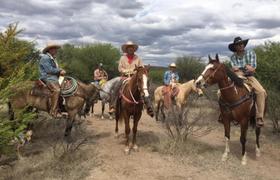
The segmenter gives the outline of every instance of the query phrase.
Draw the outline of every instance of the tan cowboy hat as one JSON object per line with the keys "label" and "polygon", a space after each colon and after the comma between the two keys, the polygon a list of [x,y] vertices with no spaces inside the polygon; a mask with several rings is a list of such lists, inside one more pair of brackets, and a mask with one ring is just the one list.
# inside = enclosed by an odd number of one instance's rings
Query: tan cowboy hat
{"label": "tan cowboy hat", "polygon": [[126,53],[126,51],[128,46],[133,46],[134,47],[134,51],[137,51],[138,47],[139,46],[131,41],[130,41],[126,42],[126,43],[121,46],[123,47],[121,47],[123,52]]}
{"label": "tan cowboy hat", "polygon": [[48,52],[48,50],[54,48],[58,49],[62,47],[61,46],[57,44],[52,42],[48,42],[46,46],[42,51],[45,55],[46,52]]}
{"label": "tan cowboy hat", "polygon": [[235,47],[236,44],[243,43],[245,48],[247,44],[249,40],[249,39],[244,40],[243,41],[241,37],[235,37],[233,43],[230,43],[228,46],[229,50],[233,52],[236,52]]}
{"label": "tan cowboy hat", "polygon": [[172,63],[168,66],[171,67],[176,68],[176,64],[174,63]]}

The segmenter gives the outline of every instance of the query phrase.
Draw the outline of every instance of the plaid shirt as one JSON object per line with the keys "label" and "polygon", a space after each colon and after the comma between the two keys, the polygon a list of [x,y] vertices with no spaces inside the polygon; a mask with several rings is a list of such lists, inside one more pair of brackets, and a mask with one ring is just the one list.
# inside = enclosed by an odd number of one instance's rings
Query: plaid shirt
{"label": "plaid shirt", "polygon": [[245,50],[245,52],[243,56],[243,57],[236,56],[238,55],[235,52],[231,57],[231,65],[234,66],[241,68],[248,64],[249,65],[250,65],[255,68],[256,68],[257,64],[256,59],[257,59],[256,57],[256,53],[252,50]]}

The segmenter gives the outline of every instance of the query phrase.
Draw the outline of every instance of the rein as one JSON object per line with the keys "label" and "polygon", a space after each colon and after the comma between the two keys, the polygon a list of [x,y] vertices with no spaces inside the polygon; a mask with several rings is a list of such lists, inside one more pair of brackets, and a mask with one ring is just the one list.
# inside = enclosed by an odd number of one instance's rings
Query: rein
{"label": "rein", "polygon": [[132,99],[131,101],[128,97],[125,96],[123,92],[125,88],[128,84],[127,82],[120,92],[121,96],[127,103],[131,104],[135,104],[136,105],[144,102],[140,100],[138,101],[136,101],[130,89],[129,90],[130,95]]}

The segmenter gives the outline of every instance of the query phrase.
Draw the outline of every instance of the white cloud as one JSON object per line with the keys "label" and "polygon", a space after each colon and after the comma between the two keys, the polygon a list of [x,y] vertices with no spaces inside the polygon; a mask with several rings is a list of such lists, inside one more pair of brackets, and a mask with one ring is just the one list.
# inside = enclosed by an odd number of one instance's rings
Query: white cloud
{"label": "white cloud", "polygon": [[21,37],[25,39],[36,40],[40,49],[48,40],[55,40],[62,43],[68,42],[75,43],[109,42],[118,47],[127,40],[133,40],[140,44],[139,53],[146,63],[161,64],[167,65],[170,61],[174,61],[176,56],[185,55],[207,56],[210,53],[214,54],[217,52],[225,56],[231,54],[226,45],[232,41],[235,36],[239,36],[251,39],[248,46],[249,48],[262,43],[267,40],[274,41],[280,41],[280,37],[278,33],[280,29],[280,4],[278,0],[234,0],[230,1],[218,0],[195,0],[191,1],[181,0],[124,0],[120,1],[114,0],[51,0],[47,1],[43,0],[23,0],[5,1],[1,0],[0,13],[0,31],[11,22],[20,22],[20,26],[24,28],[25,30]]}

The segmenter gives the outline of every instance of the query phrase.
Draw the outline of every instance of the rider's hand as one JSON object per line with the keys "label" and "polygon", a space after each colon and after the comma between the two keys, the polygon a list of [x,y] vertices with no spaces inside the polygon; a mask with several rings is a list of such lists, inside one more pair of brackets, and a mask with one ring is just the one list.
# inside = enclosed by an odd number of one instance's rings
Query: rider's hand
{"label": "rider's hand", "polygon": [[63,76],[67,73],[66,72],[65,70],[61,70],[60,73],[61,76]]}
{"label": "rider's hand", "polygon": [[250,65],[246,65],[245,68],[246,66],[247,71],[251,72],[255,72],[255,68]]}
{"label": "rider's hand", "polygon": [[233,67],[232,68],[234,72],[239,71],[239,68],[235,66]]}

